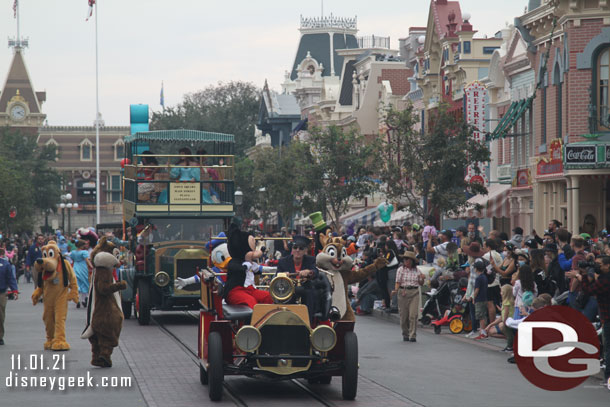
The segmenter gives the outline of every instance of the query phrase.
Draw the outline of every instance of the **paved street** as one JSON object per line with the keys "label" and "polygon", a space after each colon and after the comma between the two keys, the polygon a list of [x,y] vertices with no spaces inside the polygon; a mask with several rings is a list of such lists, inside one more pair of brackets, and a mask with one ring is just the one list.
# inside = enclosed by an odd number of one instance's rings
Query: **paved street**
{"label": "paved street", "polygon": [[[403,343],[398,326],[392,322],[373,317],[358,317],[357,327],[360,349],[360,376],[358,397],[354,403],[341,400],[340,379],[334,378],[331,386],[308,386],[305,381],[270,382],[238,377],[227,377],[228,390],[222,402],[214,405],[285,406],[333,405],[338,406],[490,406],[606,406],[610,397],[608,391],[601,387],[597,378],[592,378],[580,387],[566,392],[554,393],[538,389],[522,378],[516,366],[506,363],[507,354],[498,351],[503,344],[500,339],[477,342],[447,332],[436,336],[430,329],[419,329],[417,343]],[[125,321],[120,346],[113,354],[114,367],[110,369],[93,368],[89,364],[89,343],[78,338],[84,323],[84,311],[75,309],[73,304],[69,305],[68,338],[73,350],[63,353],[42,352],[43,335],[42,306],[32,307],[29,299],[33,285],[21,284],[22,296],[17,302],[8,302],[5,345],[0,347],[1,405],[46,406],[80,406],[92,403],[96,406],[191,406],[212,405],[207,396],[207,388],[199,383],[197,361],[193,353],[197,339],[197,320],[187,313],[155,313],[155,322],[147,327],[139,326],[134,319]],[[7,388],[6,378],[11,374],[11,355],[18,355],[24,360],[35,354],[50,359],[52,354],[66,355],[66,369],[44,373],[52,377],[93,375],[95,383],[100,383],[102,376],[133,377],[132,387],[122,389],[97,387],[86,389],[50,390],[46,388]],[[13,374],[26,375],[26,370],[13,370]]]}

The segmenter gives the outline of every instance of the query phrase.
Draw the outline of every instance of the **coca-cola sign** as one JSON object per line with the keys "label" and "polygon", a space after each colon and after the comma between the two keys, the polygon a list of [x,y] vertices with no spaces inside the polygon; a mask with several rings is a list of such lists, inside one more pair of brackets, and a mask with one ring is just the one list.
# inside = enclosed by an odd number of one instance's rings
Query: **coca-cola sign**
{"label": "coca-cola sign", "polygon": [[597,160],[597,151],[596,146],[573,146],[567,145],[565,151],[565,160],[566,164],[579,165],[577,164],[584,165],[595,164]]}

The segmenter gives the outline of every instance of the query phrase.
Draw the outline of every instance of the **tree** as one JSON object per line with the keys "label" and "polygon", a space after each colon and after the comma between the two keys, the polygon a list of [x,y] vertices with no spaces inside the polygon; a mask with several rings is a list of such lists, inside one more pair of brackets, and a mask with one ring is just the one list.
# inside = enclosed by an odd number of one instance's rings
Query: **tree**
{"label": "tree", "polygon": [[[303,185],[304,196],[313,202],[324,203],[329,210],[327,214],[332,223],[337,224],[339,217],[347,211],[350,201],[363,199],[379,189],[379,182],[377,175],[380,168],[379,160],[380,146],[377,138],[370,140],[361,135],[354,129],[344,130],[334,125],[324,129],[313,128],[310,132],[310,139],[307,143],[310,153],[303,156],[301,160],[301,167],[296,170],[301,172],[308,182]],[[322,210],[323,206],[317,209]]]}
{"label": "tree", "polygon": [[[41,211],[54,207],[60,199],[60,175],[49,165],[55,160],[56,152],[54,146],[37,146],[36,135],[23,134],[18,130],[6,128],[1,130],[0,139],[0,225],[13,231],[32,231],[35,218]],[[9,210],[14,207],[17,211],[17,215],[14,219],[9,217]]]}
{"label": "tree", "polygon": [[236,144],[235,152],[237,156],[244,156],[246,150],[255,144],[254,133],[254,128],[258,113],[259,105],[260,90],[250,83],[238,81],[232,81],[227,83],[219,82],[217,86],[209,86],[202,90],[185,95],[182,103],[175,107],[170,107],[158,112],[153,112],[150,128],[154,130],[175,129],[183,128],[188,129],[232,134],[235,136]]}
{"label": "tree", "polygon": [[[412,105],[400,112],[391,108],[386,111],[385,122],[388,131],[385,146],[385,164],[382,171],[382,178],[386,187],[386,195],[391,199],[405,201],[409,211],[422,218],[431,213],[458,212],[468,207],[467,192],[474,194],[487,193],[487,189],[483,184],[466,182],[465,175],[469,166],[473,168],[476,174],[480,174],[480,163],[489,162],[490,156],[488,147],[483,143],[477,142],[473,137],[473,127],[448,112],[446,104],[441,104],[431,116],[428,132],[424,135],[413,129],[415,122]],[[427,209],[422,203],[422,198],[427,199]]]}
{"label": "tree", "polygon": [[235,164],[235,180],[236,190],[239,188],[243,195],[243,201],[242,205],[236,208],[237,214],[243,219],[256,217],[256,215],[254,211],[257,205],[257,194],[258,190],[253,180],[254,172],[254,163],[249,157],[237,157]]}
{"label": "tree", "polygon": [[258,151],[254,158],[253,182],[256,188],[257,200],[257,207],[263,214],[263,220],[267,220],[271,212],[277,212],[284,222],[288,222],[293,216],[301,211],[300,199],[304,182],[302,173],[303,163],[301,155],[304,146],[294,140],[289,145],[276,148],[265,148]]}

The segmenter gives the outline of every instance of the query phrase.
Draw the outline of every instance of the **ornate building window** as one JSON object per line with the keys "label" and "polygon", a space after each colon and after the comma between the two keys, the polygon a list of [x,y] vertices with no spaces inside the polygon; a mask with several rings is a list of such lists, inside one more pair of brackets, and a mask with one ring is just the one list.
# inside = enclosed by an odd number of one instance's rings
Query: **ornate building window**
{"label": "ornate building window", "polygon": [[609,95],[610,67],[610,48],[604,48],[599,54],[597,61],[597,106],[598,128],[601,130],[610,131],[609,102]]}
{"label": "ornate building window", "polygon": [[125,147],[124,143],[122,139],[119,139],[115,142],[114,147],[114,161],[118,161],[124,158],[125,152]]}
{"label": "ornate building window", "polygon": [[80,146],[80,160],[83,161],[92,161],[92,154],[93,144],[87,139],[86,139],[81,142]]}
{"label": "ornate building window", "polygon": [[60,149],[59,145],[55,139],[53,138],[51,138],[44,144],[49,147],[53,147],[55,150],[55,161],[59,161],[58,160],[60,153]]}

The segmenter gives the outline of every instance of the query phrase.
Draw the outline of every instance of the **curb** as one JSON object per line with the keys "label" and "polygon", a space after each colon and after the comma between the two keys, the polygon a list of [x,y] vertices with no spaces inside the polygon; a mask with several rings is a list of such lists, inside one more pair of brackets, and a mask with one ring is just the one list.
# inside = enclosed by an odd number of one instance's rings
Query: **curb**
{"label": "curb", "polygon": [[[466,338],[463,335],[459,334],[457,335],[446,335],[446,337],[465,343],[469,343],[473,345],[491,350],[501,350],[502,346],[496,345],[488,341],[484,342],[479,342]],[[371,314],[373,317],[400,325],[400,318],[398,313],[394,314],[390,313],[377,309],[373,309]],[[604,375],[601,369],[598,374],[593,375],[592,377],[604,381]],[[418,323],[418,329],[422,329],[426,331],[432,332],[432,328],[428,326],[424,326]]]}

